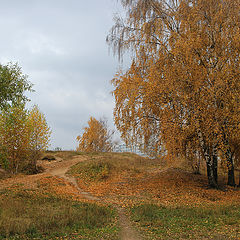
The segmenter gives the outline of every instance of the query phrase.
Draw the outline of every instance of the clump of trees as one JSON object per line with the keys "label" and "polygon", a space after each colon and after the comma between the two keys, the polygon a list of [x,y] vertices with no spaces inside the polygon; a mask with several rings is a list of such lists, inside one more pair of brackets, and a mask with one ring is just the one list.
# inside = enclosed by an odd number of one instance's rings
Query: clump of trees
{"label": "clump of trees", "polygon": [[106,120],[104,119],[97,120],[96,118],[92,117],[91,116],[88,122],[88,126],[83,129],[84,130],[83,134],[78,136],[77,140],[79,144],[77,148],[77,151],[86,152],[109,152],[111,151],[113,146],[113,142],[112,137],[115,131],[109,130],[109,128]]}
{"label": "clump of trees", "polygon": [[214,188],[218,186],[218,163],[224,164],[228,172],[228,185],[235,186],[234,167],[239,163],[240,112],[240,0],[217,0],[120,0],[126,11],[126,19],[118,18],[112,28],[107,40],[117,54],[121,57],[125,50],[132,50],[132,63],[127,71],[117,73],[113,81],[114,89],[113,93],[116,103],[114,114],[117,127],[126,141],[144,146],[146,152],[160,154],[163,150],[171,159],[175,156],[186,156],[192,159],[196,156],[200,156],[206,164],[209,185]]}
{"label": "clump of trees", "polygon": [[27,81],[27,77],[23,75],[21,69],[16,64],[14,65],[10,64],[5,66],[0,65],[0,100],[1,98],[0,107],[0,163],[3,168],[13,173],[17,173],[24,170],[30,171],[31,173],[37,172],[37,161],[42,151],[46,150],[49,145],[49,141],[51,132],[44,116],[39,110],[38,106],[34,106],[29,110],[24,107],[27,100],[28,100],[24,94],[26,90],[31,91],[32,85]]}

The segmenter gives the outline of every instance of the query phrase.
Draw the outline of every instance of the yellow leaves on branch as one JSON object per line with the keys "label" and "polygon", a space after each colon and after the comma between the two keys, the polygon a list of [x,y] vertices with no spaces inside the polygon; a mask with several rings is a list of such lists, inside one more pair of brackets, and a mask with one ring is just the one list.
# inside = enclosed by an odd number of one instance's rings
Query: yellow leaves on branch
{"label": "yellow leaves on branch", "polygon": [[[180,139],[192,134],[199,126],[208,141],[213,141],[216,135],[222,135],[222,126],[227,133],[239,134],[238,123],[240,119],[238,114],[239,104],[239,45],[239,10],[240,2],[227,0],[170,1],[153,1],[139,0],[137,1],[122,1],[123,5],[127,11],[126,23],[117,21],[107,39],[113,47],[123,51],[127,48],[134,52],[132,64],[128,71],[117,74],[113,81],[115,88],[113,92],[116,102],[115,113],[115,122],[125,138],[133,133],[140,139],[158,135],[156,140],[163,138],[166,144],[173,142],[170,138]],[[168,149],[176,149],[176,145],[169,144]],[[160,131],[156,130],[156,122],[159,122]],[[223,125],[228,124],[227,128]]]}
{"label": "yellow leaves on branch", "polygon": [[107,121],[102,119],[98,120],[91,116],[88,122],[88,126],[83,129],[84,130],[83,134],[77,137],[77,141],[79,142],[79,146],[77,147],[77,151],[88,152],[108,152],[112,150],[113,144],[112,140],[112,136],[114,132],[108,129],[107,122]]}
{"label": "yellow leaves on branch", "polygon": [[30,144],[32,149],[36,151],[40,151],[47,150],[48,146],[49,148],[49,144],[51,133],[51,131],[48,125],[47,124],[44,114],[40,112],[38,106],[34,105],[32,109],[29,112],[28,120],[29,124],[30,134]]}
{"label": "yellow leaves on branch", "polygon": [[38,106],[34,105],[32,109],[29,111],[28,120],[28,124],[30,136],[30,141],[29,143],[31,151],[31,155],[32,165],[36,167],[36,162],[39,158],[41,153],[46,150],[49,146],[49,143],[51,135],[51,131],[46,121],[44,114],[40,112]]}
{"label": "yellow leaves on branch", "polygon": [[27,118],[27,111],[23,108],[25,107],[21,105],[17,107],[15,106],[2,111],[0,117],[0,134],[1,156],[1,162],[4,167],[14,172],[18,172],[19,168],[21,168],[23,163],[28,155],[29,133],[27,126],[26,128]]}
{"label": "yellow leaves on branch", "polygon": [[[200,0],[194,1],[188,0],[184,1],[144,0],[129,1],[121,0],[126,12],[126,20],[117,19],[106,40],[120,56],[127,49],[132,51],[132,64],[126,72],[117,74],[113,81],[114,89],[113,93],[116,103],[114,114],[116,124],[126,141],[131,141],[151,147],[151,151],[157,152],[166,147],[169,153],[181,154],[187,151],[203,152],[203,158],[211,158],[211,151],[216,153],[222,152],[226,159],[232,157],[237,145],[235,140],[240,138],[240,80],[240,27],[240,0]],[[197,144],[188,144],[189,140]],[[157,142],[158,147],[153,147]]]}

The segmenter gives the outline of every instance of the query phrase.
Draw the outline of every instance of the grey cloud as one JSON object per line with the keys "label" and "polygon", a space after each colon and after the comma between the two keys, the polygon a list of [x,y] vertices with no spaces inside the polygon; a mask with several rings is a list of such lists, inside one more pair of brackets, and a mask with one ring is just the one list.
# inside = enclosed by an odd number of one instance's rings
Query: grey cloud
{"label": "grey cloud", "polygon": [[53,133],[52,140],[52,148],[58,146],[64,149],[74,149],[76,145],[75,137],[81,133],[82,129],[86,124],[90,116],[94,116],[98,118],[104,115],[108,118],[110,126],[113,126],[112,113],[114,105],[114,101],[111,95],[112,86],[110,85],[110,81],[113,77],[118,67],[117,59],[108,54],[108,47],[105,42],[105,37],[113,23],[112,20],[114,12],[118,9],[118,5],[116,0],[94,0],[90,1],[74,0],[25,0],[21,1],[17,0],[11,0],[1,2],[0,17],[0,26],[1,30],[0,49],[1,53],[0,60],[3,64],[9,61],[17,61],[25,73],[29,75],[29,80],[34,83],[35,93],[28,94],[32,100],[30,104],[38,104],[40,108],[45,114]]}

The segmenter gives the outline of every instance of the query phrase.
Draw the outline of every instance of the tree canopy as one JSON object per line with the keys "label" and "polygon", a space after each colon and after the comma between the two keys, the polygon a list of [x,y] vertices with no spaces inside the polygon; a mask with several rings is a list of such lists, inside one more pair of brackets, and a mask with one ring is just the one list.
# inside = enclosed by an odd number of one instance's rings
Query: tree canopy
{"label": "tree canopy", "polygon": [[2,109],[8,107],[12,104],[16,104],[20,102],[25,102],[28,98],[24,95],[25,91],[31,91],[32,89],[32,84],[28,81],[27,80],[27,76],[23,74],[21,68],[16,64],[8,63],[10,64],[4,65],[0,64],[0,109]]}
{"label": "tree canopy", "polygon": [[83,134],[77,137],[77,141],[79,142],[79,146],[77,147],[77,151],[88,152],[108,152],[112,150],[113,143],[112,140],[113,131],[109,130],[108,128],[107,121],[103,119],[98,120],[91,116],[88,122],[88,126],[83,129],[84,130]]}
{"label": "tree canopy", "polygon": [[27,124],[29,129],[29,147],[31,151],[31,157],[32,163],[31,161],[32,166],[36,169],[37,165],[37,161],[40,157],[43,151],[46,151],[50,144],[51,130],[47,123],[46,119],[43,113],[42,113],[37,105],[34,105],[30,110],[28,113],[28,120]]}
{"label": "tree canopy", "polygon": [[167,1],[161,0],[122,0],[121,2],[126,11],[126,19],[118,18],[112,28],[107,40],[117,54],[121,57],[125,50],[132,50],[132,62],[130,68],[125,72],[117,73],[113,81],[116,105],[114,112],[115,122],[123,137],[128,142],[142,144],[146,152],[154,153],[167,152],[169,158],[178,155],[188,155],[201,154],[207,165],[209,183],[212,187],[217,187],[217,165],[219,161],[225,162],[228,168],[229,176],[228,183],[234,186],[234,163],[238,162],[236,153],[239,145],[240,129],[240,68],[239,64],[240,58],[240,0],[171,0]]}

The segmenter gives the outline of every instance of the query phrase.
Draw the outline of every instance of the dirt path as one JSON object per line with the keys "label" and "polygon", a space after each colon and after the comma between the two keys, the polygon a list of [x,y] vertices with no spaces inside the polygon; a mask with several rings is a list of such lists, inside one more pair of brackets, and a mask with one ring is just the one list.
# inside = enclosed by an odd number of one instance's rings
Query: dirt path
{"label": "dirt path", "polygon": [[[80,188],[79,187],[75,178],[73,177],[67,176],[66,174],[70,167],[74,165],[79,162],[86,160],[85,158],[79,156],[65,162],[59,166],[52,168],[48,169],[46,172],[51,175],[63,178],[67,181],[73,184],[76,188],[81,196],[82,196],[88,200],[100,201],[101,199],[96,197]],[[116,208],[118,212],[119,218],[119,223],[121,231],[120,232],[120,239],[123,240],[141,240],[141,238],[137,231],[134,229],[126,213],[125,209],[116,205],[114,205]]]}
{"label": "dirt path", "polygon": [[73,184],[76,188],[81,196],[88,200],[92,200],[99,201],[100,199],[94,196],[80,188],[79,187],[75,178],[70,176],[65,175],[70,168],[71,167],[77,163],[85,160],[85,158],[81,157],[76,157],[72,159],[67,161],[67,164],[60,167],[55,168],[47,170],[47,173],[53,175],[53,176],[57,176],[63,178],[67,181]]}
{"label": "dirt path", "polygon": [[119,219],[119,223],[121,230],[120,235],[120,239],[123,240],[141,240],[141,238],[138,232],[133,228],[132,224],[129,219],[129,217],[128,217],[125,209],[118,207],[116,207],[117,211],[118,211]]}

